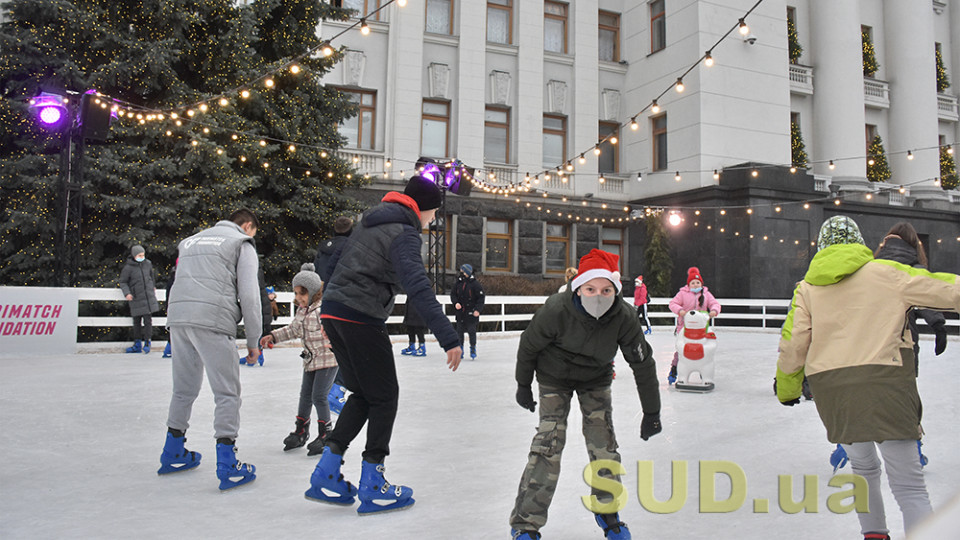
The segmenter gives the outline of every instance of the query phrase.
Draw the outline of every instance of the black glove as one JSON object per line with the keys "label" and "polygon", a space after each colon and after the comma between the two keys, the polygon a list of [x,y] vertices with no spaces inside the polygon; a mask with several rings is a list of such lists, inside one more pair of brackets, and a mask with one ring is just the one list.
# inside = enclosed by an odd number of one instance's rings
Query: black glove
{"label": "black glove", "polygon": [[940,325],[934,328],[935,332],[935,355],[939,355],[943,353],[947,345],[947,334],[945,329],[943,325]]}
{"label": "black glove", "polygon": [[641,434],[641,438],[645,441],[651,437],[662,431],[662,427],[659,413],[655,414],[644,414],[642,418],[640,429]]}
{"label": "black glove", "polygon": [[530,386],[519,386],[516,393],[516,401],[520,406],[533,412],[535,412],[537,403],[533,398],[532,390]]}
{"label": "black glove", "polygon": [[791,407],[795,405],[800,403],[800,401],[799,397],[794,399],[786,401],[781,401],[781,404],[785,406],[789,406]]}

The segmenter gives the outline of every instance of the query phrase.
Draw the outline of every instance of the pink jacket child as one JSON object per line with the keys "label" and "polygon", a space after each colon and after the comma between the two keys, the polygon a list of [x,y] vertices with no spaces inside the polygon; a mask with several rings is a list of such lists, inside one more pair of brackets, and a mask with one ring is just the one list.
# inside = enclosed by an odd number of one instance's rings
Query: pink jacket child
{"label": "pink jacket child", "polygon": [[643,276],[641,275],[636,278],[635,282],[634,297],[634,305],[638,307],[647,304],[648,300],[648,293],[646,285],[643,282]]}
{"label": "pink jacket child", "polygon": [[[669,309],[678,316],[675,332],[679,332],[683,325],[683,316],[690,310],[708,311],[711,318],[715,318],[721,311],[721,306],[714,297],[703,284],[703,280],[697,267],[688,268],[687,285],[681,288],[669,304]],[[671,371],[668,379],[670,383],[674,382],[676,375],[676,368],[678,361],[678,357],[675,351],[673,359]]]}

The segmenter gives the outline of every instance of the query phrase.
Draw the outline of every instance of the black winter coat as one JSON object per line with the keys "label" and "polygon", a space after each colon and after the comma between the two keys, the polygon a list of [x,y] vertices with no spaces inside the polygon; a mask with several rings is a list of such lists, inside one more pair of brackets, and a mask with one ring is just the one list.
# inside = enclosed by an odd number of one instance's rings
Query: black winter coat
{"label": "black winter coat", "polygon": [[157,300],[155,282],[153,271],[152,262],[147,258],[140,264],[130,256],[121,271],[119,282],[123,295],[132,295],[133,299],[129,303],[131,314],[134,317],[147,315],[159,311],[159,304]]}
{"label": "black winter coat", "polygon": [[644,339],[642,327],[633,308],[618,295],[614,305],[598,320],[578,308],[571,290],[551,295],[535,314],[528,327],[522,333],[517,355],[516,379],[519,386],[530,386],[535,375],[540,385],[571,390],[588,390],[612,385],[612,360],[615,356],[618,347],[632,369],[644,414],[660,413],[660,396],[655,363],[650,345]]}
{"label": "black winter coat", "polygon": [[330,264],[333,271],[325,287],[321,316],[338,318],[366,324],[384,324],[392,311],[396,294],[402,290],[407,293],[407,305],[415,307],[445,351],[459,346],[459,337],[438,302],[427,275],[421,255],[422,240],[420,222],[413,199],[398,192],[389,192],[380,204],[367,211],[340,250],[335,253]]}
{"label": "black winter coat", "polygon": [[465,278],[459,277],[450,294],[451,303],[455,306],[459,302],[462,308],[456,311],[456,315],[459,320],[465,317],[473,317],[473,311],[482,312],[485,301],[485,297],[483,289],[479,282],[472,276]]}
{"label": "black winter coat", "polygon": [[[903,240],[897,237],[890,237],[884,242],[884,246],[880,249],[875,258],[891,260],[922,269],[915,249]],[[914,353],[918,361],[919,355],[917,316],[921,316],[930,327],[936,332],[945,331],[945,318],[943,313],[928,309],[911,308],[908,313],[908,321],[914,345]]]}
{"label": "black winter coat", "polygon": [[328,281],[334,268],[328,268],[329,264],[332,259],[334,254],[347,240],[349,233],[345,235],[337,235],[329,239],[322,242],[318,247],[314,262],[315,270],[325,284]]}

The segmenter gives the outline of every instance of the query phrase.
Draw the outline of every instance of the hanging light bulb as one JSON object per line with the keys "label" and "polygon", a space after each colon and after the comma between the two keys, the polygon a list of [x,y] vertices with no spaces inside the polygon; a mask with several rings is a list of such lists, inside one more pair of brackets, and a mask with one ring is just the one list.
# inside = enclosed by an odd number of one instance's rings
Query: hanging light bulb
{"label": "hanging light bulb", "polygon": [[296,64],[294,64],[290,66],[290,72],[295,75],[299,73],[300,71],[300,67]]}
{"label": "hanging light bulb", "polygon": [[566,170],[569,171],[573,171],[574,169],[572,162],[567,162],[566,166]]}
{"label": "hanging light bulb", "polygon": [[643,178],[642,176],[642,172],[638,171],[637,174],[637,178],[636,178],[638,182],[642,182]]}
{"label": "hanging light bulb", "polygon": [[834,160],[830,160],[828,166],[830,170],[834,170],[835,169],[835,165],[833,161]]}
{"label": "hanging light bulb", "polygon": [[796,173],[797,169],[796,166],[791,166],[790,169],[789,168],[791,174],[792,174]]}
{"label": "hanging light bulb", "polygon": [[743,36],[749,35],[750,31],[749,27],[745,22],[744,18],[740,18],[738,23],[739,29],[739,33]]}
{"label": "hanging light bulb", "polygon": [[909,160],[913,160],[914,158],[912,151],[908,150],[906,158]]}
{"label": "hanging light bulb", "polygon": [[586,159],[583,153],[581,153],[578,160],[581,165],[585,164],[586,163]]}
{"label": "hanging light bulb", "polygon": [[715,180],[719,180],[720,176],[720,175],[717,169],[716,168],[713,172],[713,179]]}
{"label": "hanging light bulb", "polygon": [[407,4],[407,0],[397,0],[397,3],[399,7],[405,7]]}
{"label": "hanging light bulb", "polygon": [[362,18],[360,22],[361,22],[360,28],[361,34],[366,35],[370,34],[370,29],[367,23],[365,18]]}
{"label": "hanging light bulb", "polygon": [[677,81],[675,85],[675,88],[678,93],[682,93],[684,91],[685,87],[682,80],[682,77],[678,77]]}
{"label": "hanging light bulb", "polygon": [[870,157],[867,161],[868,166],[872,166],[876,163],[875,162],[874,158]]}
{"label": "hanging light bulb", "polygon": [[618,137],[614,136],[611,136],[609,140],[609,141],[611,145],[615,145],[619,142]]}
{"label": "hanging light bulb", "polygon": [[711,54],[711,51],[707,50],[705,54],[704,59],[704,65],[707,67],[711,67],[714,65],[714,61]]}
{"label": "hanging light bulb", "polygon": [[219,104],[223,107],[225,107],[229,105],[229,101],[228,99],[224,97],[219,100]]}
{"label": "hanging light bulb", "polygon": [[660,111],[660,105],[659,107],[658,102],[656,99],[652,101],[651,108],[651,113],[654,114],[658,114]]}
{"label": "hanging light bulb", "polygon": [[393,165],[389,157],[385,162],[384,166],[387,168],[391,167]]}
{"label": "hanging light bulb", "polygon": [[639,125],[636,120],[636,116],[631,118],[630,126],[631,130],[636,131],[639,129]]}
{"label": "hanging light bulb", "polygon": [[954,151],[953,147],[951,146],[949,147],[948,147],[946,151],[948,155],[953,155]]}
{"label": "hanging light bulb", "polygon": [[758,177],[759,173],[758,170],[754,169],[751,173],[751,176],[755,178]]}
{"label": "hanging light bulb", "polygon": [[593,151],[596,156],[599,156],[601,153],[599,146],[596,146]]}
{"label": "hanging light bulb", "polygon": [[675,175],[675,181],[679,182],[680,180],[681,182],[682,178],[678,170]]}
{"label": "hanging light bulb", "polygon": [[602,176],[601,175],[598,179],[598,182],[601,184],[605,183],[605,178]]}
{"label": "hanging light bulb", "polygon": [[268,88],[273,88],[275,83],[274,82],[272,78],[267,78],[266,80],[265,78],[264,85]]}
{"label": "hanging light bulb", "polygon": [[240,94],[242,98],[246,99],[250,97],[250,93],[249,90],[243,89]]}
{"label": "hanging light bulb", "polygon": [[328,42],[323,46],[322,50],[322,54],[326,57],[328,57],[332,55],[334,51],[333,50],[333,49]]}

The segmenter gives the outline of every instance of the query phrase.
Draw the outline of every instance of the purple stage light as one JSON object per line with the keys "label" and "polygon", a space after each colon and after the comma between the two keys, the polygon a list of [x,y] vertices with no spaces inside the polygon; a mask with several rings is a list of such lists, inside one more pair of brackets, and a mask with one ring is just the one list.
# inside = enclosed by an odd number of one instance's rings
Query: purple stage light
{"label": "purple stage light", "polygon": [[55,128],[59,126],[67,115],[67,110],[63,96],[56,94],[42,92],[36,97],[30,100],[30,108],[34,113],[44,127],[51,128]]}
{"label": "purple stage light", "polygon": [[63,115],[61,108],[54,106],[47,106],[40,109],[38,114],[41,122],[46,125],[53,125],[58,123],[62,119]]}
{"label": "purple stage light", "polygon": [[423,164],[420,168],[420,176],[432,182],[437,183],[442,177],[440,169],[434,162],[428,162]]}

